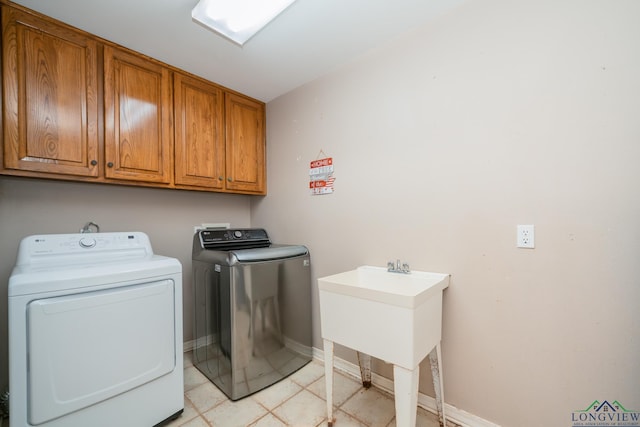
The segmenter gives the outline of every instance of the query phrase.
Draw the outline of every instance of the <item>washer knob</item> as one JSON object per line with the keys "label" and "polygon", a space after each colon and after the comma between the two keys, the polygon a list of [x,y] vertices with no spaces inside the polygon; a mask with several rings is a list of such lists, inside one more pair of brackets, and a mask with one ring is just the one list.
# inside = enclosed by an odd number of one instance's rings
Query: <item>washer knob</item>
{"label": "washer knob", "polygon": [[241,238],[242,236],[242,232],[238,230],[234,231],[234,237],[237,238]]}
{"label": "washer knob", "polygon": [[79,244],[81,247],[86,248],[91,248],[95,246],[97,242],[95,242],[97,241],[93,238],[84,237],[80,239]]}

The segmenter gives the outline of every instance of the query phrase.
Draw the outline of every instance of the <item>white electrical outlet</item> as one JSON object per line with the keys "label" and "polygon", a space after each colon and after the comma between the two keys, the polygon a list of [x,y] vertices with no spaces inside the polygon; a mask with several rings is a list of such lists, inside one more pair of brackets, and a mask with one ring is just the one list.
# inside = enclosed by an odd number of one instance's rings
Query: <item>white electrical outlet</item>
{"label": "white electrical outlet", "polygon": [[517,225],[517,248],[535,248],[534,233],[534,225]]}

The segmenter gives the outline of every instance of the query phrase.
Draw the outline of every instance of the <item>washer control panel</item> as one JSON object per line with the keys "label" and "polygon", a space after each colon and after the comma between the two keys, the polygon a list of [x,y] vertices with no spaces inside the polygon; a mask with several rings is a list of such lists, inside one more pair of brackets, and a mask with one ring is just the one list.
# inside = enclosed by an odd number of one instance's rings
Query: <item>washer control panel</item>
{"label": "washer control panel", "polygon": [[248,229],[206,229],[198,231],[202,248],[213,249],[222,249],[250,247],[270,246],[270,241],[266,231],[260,228],[252,228]]}

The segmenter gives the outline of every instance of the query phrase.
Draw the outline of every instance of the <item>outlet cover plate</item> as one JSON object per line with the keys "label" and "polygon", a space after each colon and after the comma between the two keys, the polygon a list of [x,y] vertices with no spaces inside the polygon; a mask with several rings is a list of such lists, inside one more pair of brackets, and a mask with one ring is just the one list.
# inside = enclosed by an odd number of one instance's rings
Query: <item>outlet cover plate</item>
{"label": "outlet cover plate", "polygon": [[517,225],[517,248],[528,248],[532,249],[535,247],[534,230],[534,225]]}
{"label": "outlet cover plate", "polygon": [[217,229],[222,228],[226,229],[230,228],[230,223],[202,223],[201,225],[197,225],[193,226],[194,232],[194,234],[198,232],[200,230],[210,228]]}

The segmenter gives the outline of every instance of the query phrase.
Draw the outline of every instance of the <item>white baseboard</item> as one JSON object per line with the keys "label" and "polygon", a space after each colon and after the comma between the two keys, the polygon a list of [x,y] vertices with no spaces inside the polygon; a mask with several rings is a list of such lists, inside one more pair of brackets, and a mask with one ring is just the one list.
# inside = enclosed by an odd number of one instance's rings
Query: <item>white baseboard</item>
{"label": "white baseboard", "polygon": [[[445,415],[447,419],[463,427],[501,427],[496,424],[460,409],[445,402]],[[360,370],[359,366],[340,358],[334,356],[334,368],[343,372],[359,380],[360,380]],[[393,381],[372,372],[371,379],[373,385],[393,395]],[[419,392],[418,399],[418,406],[437,415],[436,403],[434,398]],[[319,361],[324,363],[324,351],[314,347],[313,350],[313,357]]]}
{"label": "white baseboard", "polygon": [[195,347],[196,340],[191,340],[183,343],[183,352],[185,352],[192,351]]}

